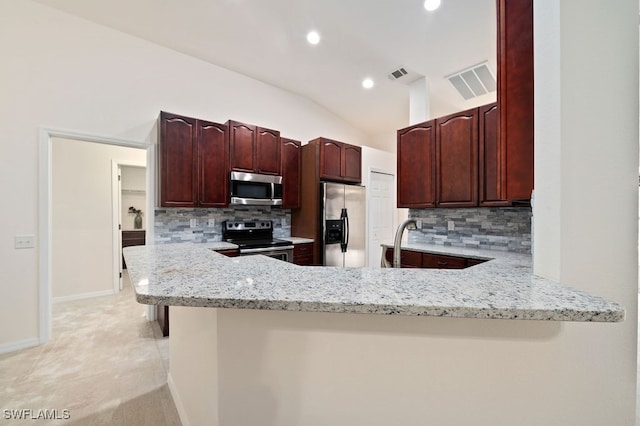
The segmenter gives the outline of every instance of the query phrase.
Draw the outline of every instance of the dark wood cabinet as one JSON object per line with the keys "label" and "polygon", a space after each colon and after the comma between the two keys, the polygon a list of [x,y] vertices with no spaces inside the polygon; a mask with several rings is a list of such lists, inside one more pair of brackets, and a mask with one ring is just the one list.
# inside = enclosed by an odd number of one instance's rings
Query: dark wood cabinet
{"label": "dark wood cabinet", "polygon": [[361,147],[325,138],[318,138],[309,142],[309,144],[317,144],[319,148],[320,179],[323,180],[350,183],[361,183]]}
{"label": "dark wood cabinet", "polygon": [[361,183],[361,160],[362,156],[361,151],[361,147],[347,144],[343,144],[342,151],[343,157],[341,160],[342,173],[343,181],[357,183]]}
{"label": "dark wood cabinet", "polygon": [[[401,268],[422,268],[422,253],[416,251],[408,250],[400,250],[400,262]],[[394,249],[392,248],[387,248],[385,252],[385,258],[390,265],[393,265]]]}
{"label": "dark wood cabinet", "polygon": [[471,265],[466,264],[469,259],[466,258],[435,254],[427,253],[422,253],[422,268],[443,269],[463,269]]}
{"label": "dark wood cabinet", "polygon": [[160,205],[166,207],[213,207],[226,206],[228,202],[227,165],[227,144],[226,135],[227,129],[225,125],[169,113],[161,112],[160,120],[159,155]]}
{"label": "dark wood cabinet", "polygon": [[478,109],[474,108],[436,119],[436,207],[468,207],[477,206],[478,200]]}
{"label": "dark wood cabinet", "polygon": [[506,152],[499,134],[499,109],[497,103],[493,103],[479,107],[479,145],[479,206],[507,206],[511,204],[507,199],[506,194],[505,176]]}
{"label": "dark wood cabinet", "polygon": [[[146,230],[132,230],[124,231],[124,229],[121,233],[121,248],[132,246],[146,245]],[[126,264],[123,256],[122,262],[123,264],[123,269],[126,269]]]}
{"label": "dark wood cabinet", "polygon": [[397,207],[422,208],[435,207],[436,178],[435,173],[435,120],[397,130]]}
{"label": "dark wood cabinet", "polygon": [[257,128],[256,172],[266,174],[279,175],[281,167],[281,143],[279,131],[258,127]]}
{"label": "dark wood cabinet", "polygon": [[281,157],[281,174],[283,178],[283,202],[282,207],[292,209],[299,208],[301,204],[301,192],[300,188],[301,176],[301,142],[286,138],[281,138],[282,142]]}
{"label": "dark wood cabinet", "polygon": [[161,112],[160,119],[159,152],[160,205],[166,207],[196,207],[198,203],[198,175],[197,171],[198,157],[197,134],[197,119]]}
{"label": "dark wood cabinet", "polygon": [[224,255],[228,257],[235,257],[239,256],[239,249],[227,249],[223,250],[216,250],[217,253]]}
{"label": "dark wood cabinet", "polygon": [[227,122],[229,130],[229,164],[231,170],[276,175],[280,174],[280,166],[281,144],[279,131],[264,128],[231,120]]}
{"label": "dark wood cabinet", "polygon": [[199,196],[198,205],[201,207],[223,207],[228,205],[228,176],[226,158],[227,158],[228,146],[226,138],[226,125],[198,120],[198,144]]}
{"label": "dark wood cabinet", "polygon": [[314,243],[303,243],[294,245],[293,256],[293,263],[299,265],[304,265],[306,266],[313,265]]}
{"label": "dark wood cabinet", "polygon": [[499,133],[505,149],[505,196],[507,200],[529,200],[534,182],[534,102],[533,33],[533,0],[497,0],[498,36],[497,54],[498,58],[498,77],[497,86],[499,113]]}
{"label": "dark wood cabinet", "polygon": [[[438,269],[462,269],[485,262],[487,260],[459,256],[455,256],[431,253],[427,253],[411,250],[401,249],[401,268],[415,268]],[[391,266],[393,263],[393,258],[394,248],[386,248],[385,253],[385,259]]]}

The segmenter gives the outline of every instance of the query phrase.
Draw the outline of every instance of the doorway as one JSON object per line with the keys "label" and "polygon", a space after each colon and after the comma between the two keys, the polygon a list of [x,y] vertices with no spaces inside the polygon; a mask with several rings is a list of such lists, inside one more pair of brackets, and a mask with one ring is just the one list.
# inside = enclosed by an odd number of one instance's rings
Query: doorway
{"label": "doorway", "polygon": [[[135,158],[131,159],[139,164],[152,164],[154,145],[137,142],[45,129],[41,129],[39,148],[39,282],[40,344],[50,340],[52,302],[57,301],[80,299],[114,292],[113,232],[114,222],[112,203],[112,159],[128,159],[127,155],[134,153]],[[146,211],[152,206],[153,200],[147,200]],[[147,187],[153,181],[147,177]],[[147,166],[147,174],[154,173]],[[148,194],[153,192],[147,188]]]}
{"label": "doorway", "polygon": [[382,253],[381,244],[392,242],[396,223],[395,182],[395,177],[392,173],[371,170],[369,178],[369,190],[368,202],[369,222],[368,256],[368,261],[367,263],[369,267],[379,267],[381,263],[381,255]]}

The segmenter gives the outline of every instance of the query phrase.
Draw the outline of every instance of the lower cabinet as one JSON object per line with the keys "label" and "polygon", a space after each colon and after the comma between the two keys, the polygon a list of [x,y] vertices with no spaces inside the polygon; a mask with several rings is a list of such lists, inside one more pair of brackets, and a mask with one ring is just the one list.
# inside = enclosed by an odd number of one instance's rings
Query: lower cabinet
{"label": "lower cabinet", "polygon": [[[160,326],[162,333],[163,337],[169,336],[169,306],[161,305],[156,305],[156,318]],[[215,250],[219,253],[229,257],[234,257],[239,255],[239,249],[228,249],[226,250]]]}
{"label": "lower cabinet", "polygon": [[303,243],[294,245],[293,256],[293,263],[299,265],[308,266],[313,264],[314,243]]}
{"label": "lower cabinet", "polygon": [[[427,253],[416,251],[402,249],[400,258],[401,268],[418,268],[441,269],[462,269],[485,262],[485,260],[479,259],[455,256]],[[392,266],[393,260],[394,249],[388,247],[385,252],[385,258]]]}
{"label": "lower cabinet", "polygon": [[[122,231],[121,237],[122,247],[123,248],[131,246],[145,245],[146,234],[146,230],[130,230],[128,231]],[[123,269],[126,269],[126,264],[123,256],[122,263],[123,261]]]}

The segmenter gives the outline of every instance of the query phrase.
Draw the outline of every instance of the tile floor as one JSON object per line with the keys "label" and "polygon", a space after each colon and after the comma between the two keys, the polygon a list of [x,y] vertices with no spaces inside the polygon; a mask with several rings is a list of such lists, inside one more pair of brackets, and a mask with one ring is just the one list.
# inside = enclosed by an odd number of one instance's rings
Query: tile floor
{"label": "tile floor", "polygon": [[[131,287],[125,274],[125,289],[120,294],[62,303],[53,305],[53,338],[47,344],[7,354],[0,355],[0,425],[16,424],[113,425],[157,426],[181,424],[167,385],[168,360],[169,356],[168,339],[162,338],[157,322],[148,322],[144,316],[145,307],[135,302]],[[69,410],[70,420],[44,421],[6,420],[3,409],[57,409],[61,417],[63,409]]]}

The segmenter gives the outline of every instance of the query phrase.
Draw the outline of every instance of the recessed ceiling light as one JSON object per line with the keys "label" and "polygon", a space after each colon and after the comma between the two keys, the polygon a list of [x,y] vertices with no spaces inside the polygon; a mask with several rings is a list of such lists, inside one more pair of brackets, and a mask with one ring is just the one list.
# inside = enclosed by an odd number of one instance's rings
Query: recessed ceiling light
{"label": "recessed ceiling light", "polygon": [[425,9],[428,11],[434,11],[439,8],[441,4],[441,0],[425,0],[424,5]]}
{"label": "recessed ceiling light", "polygon": [[374,82],[373,80],[369,78],[365,78],[362,82],[362,86],[366,89],[369,89],[373,87],[374,86]]}
{"label": "recessed ceiling light", "polygon": [[319,43],[320,39],[320,35],[315,31],[310,31],[307,35],[307,40],[310,44],[315,45]]}

